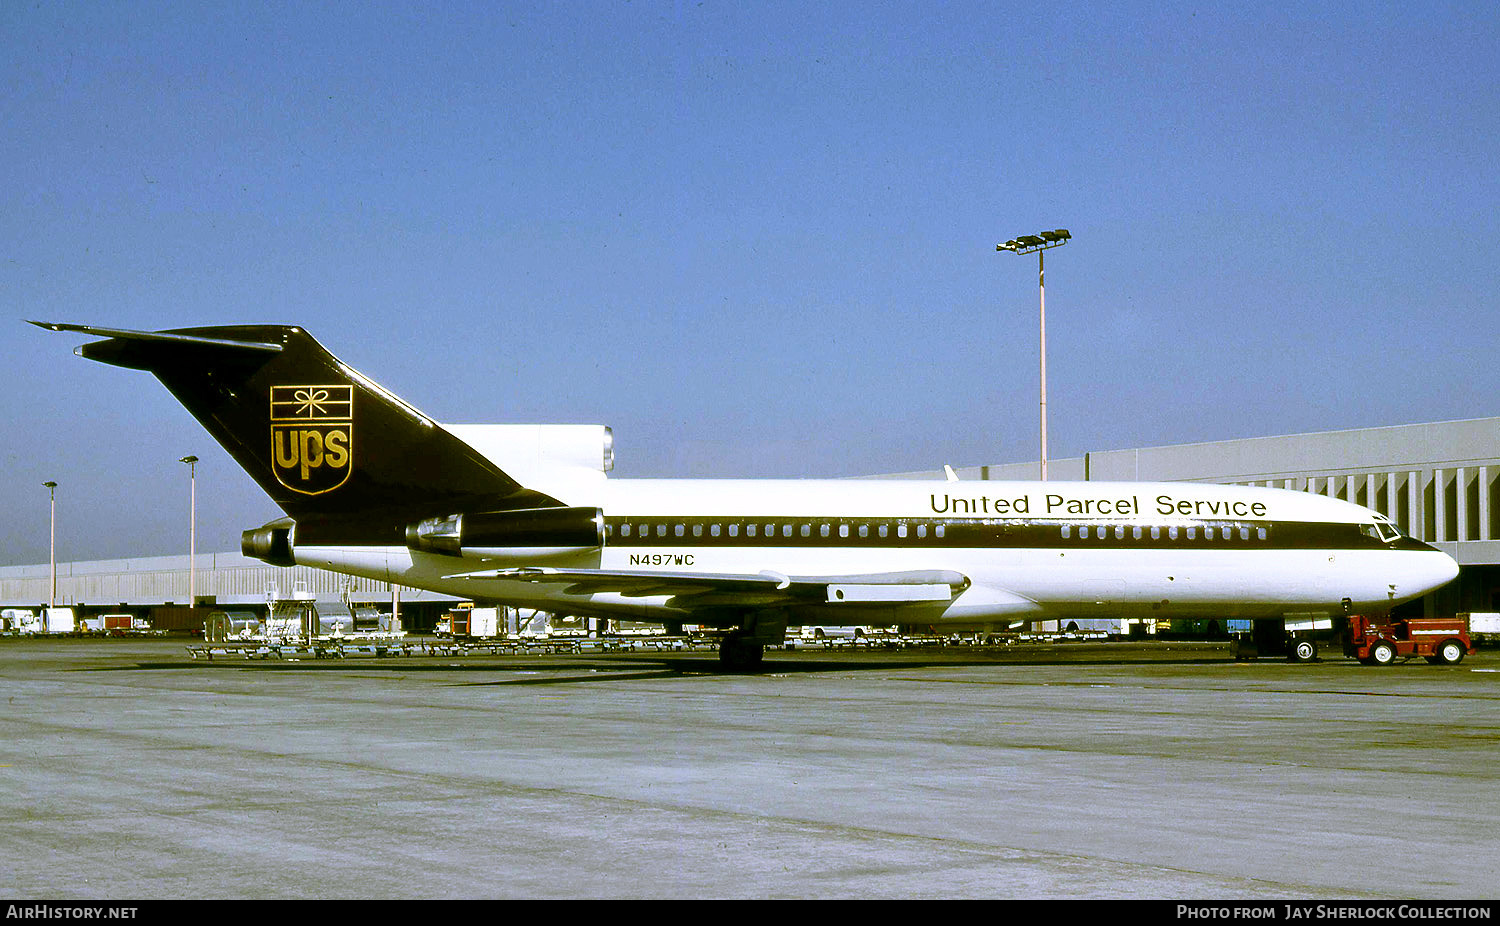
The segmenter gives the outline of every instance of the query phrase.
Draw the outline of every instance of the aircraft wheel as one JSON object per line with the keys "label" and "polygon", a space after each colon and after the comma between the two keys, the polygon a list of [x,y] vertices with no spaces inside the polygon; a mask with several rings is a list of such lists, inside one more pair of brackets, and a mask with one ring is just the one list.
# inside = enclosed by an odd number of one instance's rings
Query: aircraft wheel
{"label": "aircraft wheel", "polygon": [[1448,665],[1455,665],[1462,661],[1465,654],[1464,648],[1458,640],[1449,640],[1440,645],[1436,655],[1439,662]]}
{"label": "aircraft wheel", "polygon": [[1396,651],[1391,644],[1384,642],[1378,642],[1370,649],[1370,660],[1371,664],[1382,666],[1392,665],[1396,657]]}
{"label": "aircraft wheel", "polygon": [[764,653],[764,646],[754,642],[742,634],[729,634],[720,645],[719,657],[721,665],[725,668],[734,671],[753,671],[760,668]]}
{"label": "aircraft wheel", "polygon": [[1315,640],[1299,640],[1294,642],[1292,653],[1293,661],[1301,663],[1310,663],[1317,659],[1318,650]]}

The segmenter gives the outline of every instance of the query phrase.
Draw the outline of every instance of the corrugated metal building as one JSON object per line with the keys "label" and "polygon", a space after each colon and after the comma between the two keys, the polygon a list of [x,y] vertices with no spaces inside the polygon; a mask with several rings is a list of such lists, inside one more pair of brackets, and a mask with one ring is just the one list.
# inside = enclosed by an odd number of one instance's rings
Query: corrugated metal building
{"label": "corrugated metal building", "polygon": [[[1458,581],[1428,598],[1423,607],[1435,613],[1500,610],[1500,417],[1090,453],[1080,458],[1049,460],[1049,478],[1060,480],[1191,481],[1279,487],[1334,496],[1371,507],[1391,518],[1401,529],[1452,554],[1464,568]],[[58,563],[58,603],[101,607],[188,604],[188,556]],[[335,604],[351,582],[353,597],[374,601],[391,599],[391,585],[304,567],[278,568],[232,553],[199,555],[195,571],[199,601],[219,606],[263,604],[270,585],[289,592],[300,581],[322,601]],[[32,608],[48,599],[49,566],[44,564],[0,568],[0,605]],[[1037,462],[961,468],[961,479],[1036,479]],[[401,588],[401,605],[444,609],[452,599],[429,592]],[[897,474],[896,478],[944,478],[942,470]]]}

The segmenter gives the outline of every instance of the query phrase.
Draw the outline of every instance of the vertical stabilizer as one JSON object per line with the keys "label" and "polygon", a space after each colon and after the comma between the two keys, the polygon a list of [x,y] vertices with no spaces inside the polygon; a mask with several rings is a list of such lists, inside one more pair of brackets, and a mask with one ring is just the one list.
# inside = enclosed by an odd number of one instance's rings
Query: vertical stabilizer
{"label": "vertical stabilizer", "polygon": [[32,322],[50,330],[79,332],[105,338],[77,348],[80,357],[153,373],[289,516],[383,514],[406,518],[479,508],[487,510],[542,507],[559,503],[529,491],[473,449],[426,416],[333,356],[300,327],[266,325],[200,327],[151,332]]}

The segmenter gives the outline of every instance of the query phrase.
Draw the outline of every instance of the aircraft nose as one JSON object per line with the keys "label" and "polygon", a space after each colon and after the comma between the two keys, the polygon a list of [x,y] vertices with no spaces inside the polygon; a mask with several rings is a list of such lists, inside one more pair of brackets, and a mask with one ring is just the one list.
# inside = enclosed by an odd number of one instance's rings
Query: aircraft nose
{"label": "aircraft nose", "polygon": [[1428,543],[1405,536],[1396,548],[1401,551],[1401,558],[1387,574],[1388,591],[1393,601],[1400,602],[1419,597],[1442,587],[1455,579],[1459,573],[1459,566],[1455,558],[1444,551]]}
{"label": "aircraft nose", "polygon": [[1459,565],[1454,558],[1445,554],[1445,562],[1442,568],[1442,576],[1441,583],[1445,584],[1457,578],[1460,570]]}
{"label": "aircraft nose", "polygon": [[1421,594],[1439,588],[1455,579],[1459,573],[1459,565],[1454,557],[1435,547],[1428,544],[1423,544],[1427,551],[1422,554],[1422,564],[1413,579],[1413,584],[1421,586]]}

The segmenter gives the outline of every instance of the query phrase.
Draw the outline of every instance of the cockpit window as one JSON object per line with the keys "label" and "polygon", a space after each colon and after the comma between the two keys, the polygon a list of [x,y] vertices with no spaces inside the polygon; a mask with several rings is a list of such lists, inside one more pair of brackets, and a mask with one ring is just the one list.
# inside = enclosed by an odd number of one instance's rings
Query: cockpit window
{"label": "cockpit window", "polygon": [[1400,532],[1389,520],[1377,515],[1372,524],[1362,525],[1362,531],[1373,538],[1386,543],[1393,542],[1401,538]]}

